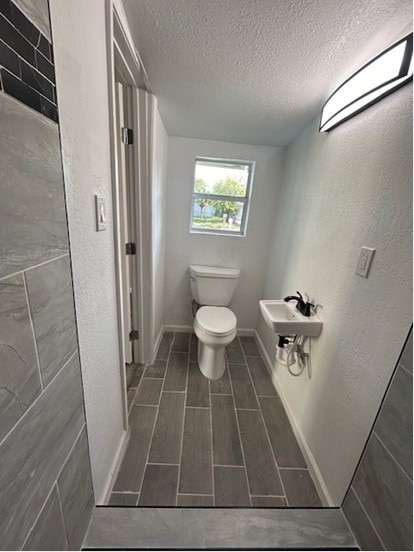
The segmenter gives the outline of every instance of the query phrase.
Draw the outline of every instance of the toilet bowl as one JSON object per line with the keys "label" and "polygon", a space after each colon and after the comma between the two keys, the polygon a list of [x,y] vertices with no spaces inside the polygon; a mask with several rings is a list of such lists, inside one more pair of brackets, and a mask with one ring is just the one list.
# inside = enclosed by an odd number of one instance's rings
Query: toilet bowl
{"label": "toilet bowl", "polygon": [[198,340],[198,364],[200,369],[204,376],[212,380],[217,380],[222,376],[226,368],[225,357],[225,347],[229,345],[234,339],[237,333],[237,319],[234,313],[228,307],[203,306],[198,309],[194,321],[194,330]]}

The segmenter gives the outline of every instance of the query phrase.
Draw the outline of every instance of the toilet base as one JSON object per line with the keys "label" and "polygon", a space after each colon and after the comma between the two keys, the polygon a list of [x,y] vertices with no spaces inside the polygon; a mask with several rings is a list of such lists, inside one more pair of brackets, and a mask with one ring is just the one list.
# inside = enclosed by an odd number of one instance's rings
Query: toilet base
{"label": "toilet base", "polygon": [[226,367],[225,354],[225,345],[217,347],[218,345],[212,346],[202,343],[199,339],[198,344],[198,365],[204,376],[213,381],[221,378],[224,373]]}

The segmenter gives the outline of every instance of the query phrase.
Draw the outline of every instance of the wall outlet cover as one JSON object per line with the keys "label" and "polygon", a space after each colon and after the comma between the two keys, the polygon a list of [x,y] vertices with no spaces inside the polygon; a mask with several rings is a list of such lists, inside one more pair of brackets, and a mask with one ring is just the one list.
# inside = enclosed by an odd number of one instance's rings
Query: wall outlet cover
{"label": "wall outlet cover", "polygon": [[373,256],[375,252],[375,249],[366,247],[362,247],[359,257],[356,269],[356,274],[366,278],[368,277],[368,273],[370,268]]}

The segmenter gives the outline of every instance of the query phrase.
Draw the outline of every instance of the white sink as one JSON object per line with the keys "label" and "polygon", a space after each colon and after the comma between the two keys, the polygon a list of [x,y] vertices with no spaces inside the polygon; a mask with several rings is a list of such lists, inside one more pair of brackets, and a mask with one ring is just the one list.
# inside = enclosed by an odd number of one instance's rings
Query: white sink
{"label": "white sink", "polygon": [[298,311],[294,305],[283,300],[262,300],[259,302],[261,313],[269,328],[274,332],[281,335],[300,335],[314,337],[320,336],[323,322],[314,314],[308,317],[304,316]]}

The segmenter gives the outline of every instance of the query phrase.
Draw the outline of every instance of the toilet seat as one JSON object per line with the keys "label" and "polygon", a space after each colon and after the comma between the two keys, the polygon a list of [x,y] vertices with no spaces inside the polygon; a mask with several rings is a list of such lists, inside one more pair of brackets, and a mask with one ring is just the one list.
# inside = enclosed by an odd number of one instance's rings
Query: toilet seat
{"label": "toilet seat", "polygon": [[211,335],[218,336],[226,336],[231,334],[236,329],[237,321],[235,314],[231,310],[226,307],[203,306],[196,312],[196,321],[199,327],[205,332]]}

